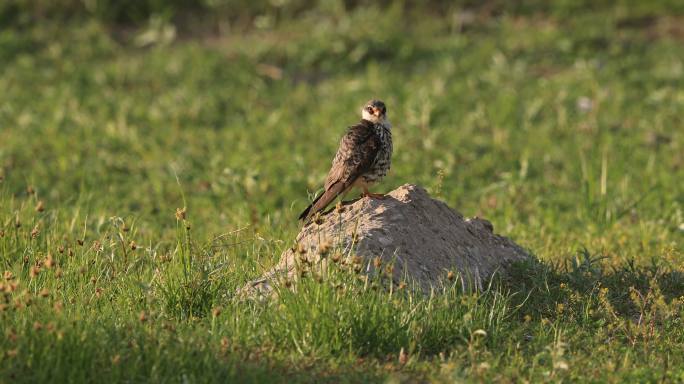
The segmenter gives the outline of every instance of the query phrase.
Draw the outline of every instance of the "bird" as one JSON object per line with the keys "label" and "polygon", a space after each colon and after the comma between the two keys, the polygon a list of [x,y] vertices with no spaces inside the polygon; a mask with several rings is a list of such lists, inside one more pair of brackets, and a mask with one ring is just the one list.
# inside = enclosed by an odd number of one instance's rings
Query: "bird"
{"label": "bird", "polygon": [[311,217],[324,209],[339,196],[344,195],[354,187],[362,190],[362,197],[377,198],[382,199],[384,195],[369,192],[369,187],[383,178],[388,172],[391,166],[392,144],[392,127],[387,117],[387,109],[384,101],[373,99],[366,103],[361,112],[361,121],[349,127],[341,139],[336,153],[324,184],[324,191],[316,197],[310,205],[300,214],[299,219],[305,222]]}

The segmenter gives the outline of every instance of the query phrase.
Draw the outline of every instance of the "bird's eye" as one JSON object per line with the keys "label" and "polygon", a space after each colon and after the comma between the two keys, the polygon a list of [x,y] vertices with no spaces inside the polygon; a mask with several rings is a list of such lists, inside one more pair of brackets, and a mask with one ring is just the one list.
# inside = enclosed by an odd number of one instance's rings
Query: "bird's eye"
{"label": "bird's eye", "polygon": [[367,111],[372,113],[373,112],[373,108],[370,106],[369,105],[366,109]]}

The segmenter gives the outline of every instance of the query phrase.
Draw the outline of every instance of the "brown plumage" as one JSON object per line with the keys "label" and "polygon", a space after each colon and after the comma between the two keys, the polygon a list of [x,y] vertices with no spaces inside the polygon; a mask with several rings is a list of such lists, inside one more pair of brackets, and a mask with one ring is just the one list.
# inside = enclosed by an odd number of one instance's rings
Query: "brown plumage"
{"label": "brown plumage", "polygon": [[386,119],[386,109],[384,103],[378,100],[370,100],[362,112],[363,119],[357,124],[350,127],[342,138],[331,168],[325,181],[324,190],[302,213],[298,218],[305,221],[317,212],[321,211],[339,196],[344,194],[354,187],[361,188],[366,196],[375,197],[382,196],[368,193],[368,186],[385,176],[390,167],[392,149],[391,126]]}

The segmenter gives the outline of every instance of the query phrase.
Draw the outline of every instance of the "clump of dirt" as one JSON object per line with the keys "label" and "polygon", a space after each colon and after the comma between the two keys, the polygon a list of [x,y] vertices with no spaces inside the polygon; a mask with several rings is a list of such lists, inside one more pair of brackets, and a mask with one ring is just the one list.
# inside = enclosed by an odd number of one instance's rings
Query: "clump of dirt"
{"label": "clump of dirt", "polygon": [[386,195],[384,199],[363,198],[344,204],[340,204],[304,226],[296,238],[295,245],[283,253],[278,264],[259,279],[252,281],[240,290],[240,294],[268,293],[278,279],[296,280],[297,269],[303,259],[306,265],[323,265],[333,258],[354,259],[354,263],[361,266],[361,271],[370,272],[374,265],[393,265],[392,280],[396,284],[410,279],[425,292],[443,285],[445,279],[453,280],[458,275],[465,289],[481,289],[484,282],[497,273],[505,274],[507,267],[514,262],[528,260],[532,258],[526,251],[509,239],[494,233],[492,224],[486,220],[478,218],[466,218],[440,201],[431,198],[423,188],[415,185],[405,184]]}

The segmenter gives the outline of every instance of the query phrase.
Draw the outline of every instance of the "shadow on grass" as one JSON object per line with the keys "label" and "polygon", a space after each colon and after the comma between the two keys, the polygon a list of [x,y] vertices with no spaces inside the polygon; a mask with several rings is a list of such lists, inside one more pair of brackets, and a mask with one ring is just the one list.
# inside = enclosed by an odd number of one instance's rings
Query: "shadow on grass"
{"label": "shadow on grass", "polygon": [[646,307],[661,299],[667,302],[678,299],[684,291],[684,272],[659,265],[654,262],[650,265],[637,265],[633,260],[616,266],[603,266],[601,257],[593,257],[585,248],[573,259],[567,259],[556,263],[533,260],[513,265],[506,277],[498,278],[498,282],[504,290],[519,293],[517,304],[521,306],[520,314],[544,317],[558,313],[559,304],[565,306],[579,303],[586,306],[588,302],[595,301],[597,305],[609,307],[613,315],[632,319],[642,314]]}
{"label": "shadow on grass", "polygon": [[232,344],[228,339],[219,340],[206,335],[188,334],[170,327],[166,332],[158,332],[152,327],[131,323],[122,326],[108,323],[95,328],[92,322],[86,321],[80,324],[65,324],[59,331],[59,339],[44,332],[24,337],[19,337],[11,355],[0,360],[0,382],[26,383],[51,382],[87,383],[92,382],[142,382],[301,383],[382,382],[383,378],[378,372],[361,365],[333,365],[315,358],[292,357],[278,353],[278,347],[267,346],[247,348]]}

